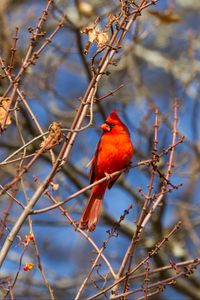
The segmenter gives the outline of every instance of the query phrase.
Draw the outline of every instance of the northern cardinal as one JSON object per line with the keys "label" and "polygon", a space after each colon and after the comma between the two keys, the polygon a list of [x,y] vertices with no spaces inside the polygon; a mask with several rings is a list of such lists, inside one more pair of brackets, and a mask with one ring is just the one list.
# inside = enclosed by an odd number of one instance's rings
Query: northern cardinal
{"label": "northern cardinal", "polygon": [[[118,115],[115,109],[108,117],[104,123],[100,126],[103,131],[102,135],[98,144],[97,143],[96,151],[93,158],[91,163],[90,178],[90,183],[97,181],[109,174],[122,169],[128,166],[132,158],[134,149],[130,138],[130,134],[128,129],[125,124],[123,124]],[[106,190],[108,187],[110,189],[116,181],[121,174],[111,178],[110,181],[105,181],[93,187],[87,204],[84,210],[79,223],[79,228],[86,229],[90,232],[94,231],[100,215],[103,198]]]}

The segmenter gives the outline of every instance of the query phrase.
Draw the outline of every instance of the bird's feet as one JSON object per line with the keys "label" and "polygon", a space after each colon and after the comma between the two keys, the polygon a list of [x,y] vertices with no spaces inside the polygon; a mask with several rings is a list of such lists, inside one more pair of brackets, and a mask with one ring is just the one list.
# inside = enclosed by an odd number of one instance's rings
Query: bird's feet
{"label": "bird's feet", "polygon": [[104,175],[105,175],[108,182],[112,179],[110,175],[111,174],[109,174],[105,172]]}
{"label": "bird's feet", "polygon": [[133,167],[132,162],[128,162],[130,163],[126,166],[125,173],[128,173],[132,167],[132,165]]}

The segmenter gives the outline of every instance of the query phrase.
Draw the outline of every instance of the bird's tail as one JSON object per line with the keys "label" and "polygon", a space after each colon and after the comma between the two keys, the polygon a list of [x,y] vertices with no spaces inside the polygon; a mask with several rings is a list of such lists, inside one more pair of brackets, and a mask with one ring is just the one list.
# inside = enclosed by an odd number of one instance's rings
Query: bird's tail
{"label": "bird's tail", "polygon": [[95,230],[96,226],[97,223],[100,215],[102,204],[103,199],[107,185],[107,183],[103,183],[93,187],[90,197],[86,206],[82,214],[79,224],[79,228],[83,229],[81,230],[87,229],[91,232]]}

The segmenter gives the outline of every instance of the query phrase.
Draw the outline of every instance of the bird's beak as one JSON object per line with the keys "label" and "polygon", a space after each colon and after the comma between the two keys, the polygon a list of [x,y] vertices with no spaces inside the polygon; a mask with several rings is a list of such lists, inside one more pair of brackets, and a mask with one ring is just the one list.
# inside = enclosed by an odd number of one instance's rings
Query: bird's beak
{"label": "bird's beak", "polygon": [[103,130],[103,131],[108,132],[111,130],[110,126],[108,124],[104,123],[99,127]]}

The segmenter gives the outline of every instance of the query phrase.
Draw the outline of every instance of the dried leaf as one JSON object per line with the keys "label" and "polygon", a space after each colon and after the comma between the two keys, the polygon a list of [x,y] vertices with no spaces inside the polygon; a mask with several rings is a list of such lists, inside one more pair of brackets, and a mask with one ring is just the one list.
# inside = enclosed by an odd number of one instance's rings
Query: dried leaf
{"label": "dried leaf", "polygon": [[87,55],[90,47],[90,43],[91,45],[90,41],[87,41],[84,49],[84,54]]}
{"label": "dried leaf", "polygon": [[[7,114],[8,109],[10,104],[10,99],[11,98],[7,97],[6,98],[0,97],[0,127],[3,124],[5,117]],[[10,125],[12,123],[10,115],[10,113],[8,113],[7,119],[5,125]]]}
{"label": "dried leaf", "polygon": [[93,8],[91,4],[84,1],[82,1],[77,5],[79,5],[78,7],[81,14],[82,14],[88,17],[92,16],[94,13],[94,12]]}
{"label": "dried leaf", "polygon": [[117,18],[115,15],[111,14],[110,13],[108,17],[109,23],[110,24],[111,24],[118,19]]}
{"label": "dried leaf", "polygon": [[114,14],[109,14],[108,17],[108,24],[104,27],[109,28],[110,28],[113,24],[115,21],[118,25],[119,21],[119,16],[113,15]]}
{"label": "dried leaf", "polygon": [[108,35],[107,33],[102,31],[98,31],[96,28],[96,24],[92,25],[94,26],[89,26],[85,28],[85,29],[81,32],[88,35],[88,40],[85,47],[84,52],[84,54],[88,55],[88,51],[91,44],[92,43],[96,42],[99,49],[106,45],[106,43],[108,40]]}
{"label": "dried leaf", "polygon": [[106,45],[106,43],[108,40],[108,34],[105,32],[98,32],[97,34],[96,41],[98,45],[99,48],[101,48]]}
{"label": "dried leaf", "polygon": [[165,11],[161,12],[162,11],[153,10],[149,11],[149,14],[153,15],[155,17],[161,21],[161,22],[166,23],[176,23],[181,21],[181,17],[177,14],[171,9],[166,9]]}
{"label": "dried leaf", "polygon": [[40,147],[45,149],[48,150],[52,148],[54,146],[58,144],[61,140],[62,135],[61,126],[59,123],[55,122],[54,122],[50,125],[49,130],[49,135],[45,139],[40,145]]}
{"label": "dried leaf", "polygon": [[92,29],[88,30],[88,34],[87,32],[88,36],[88,40],[92,43],[96,40],[97,36],[97,33],[95,29]]}

